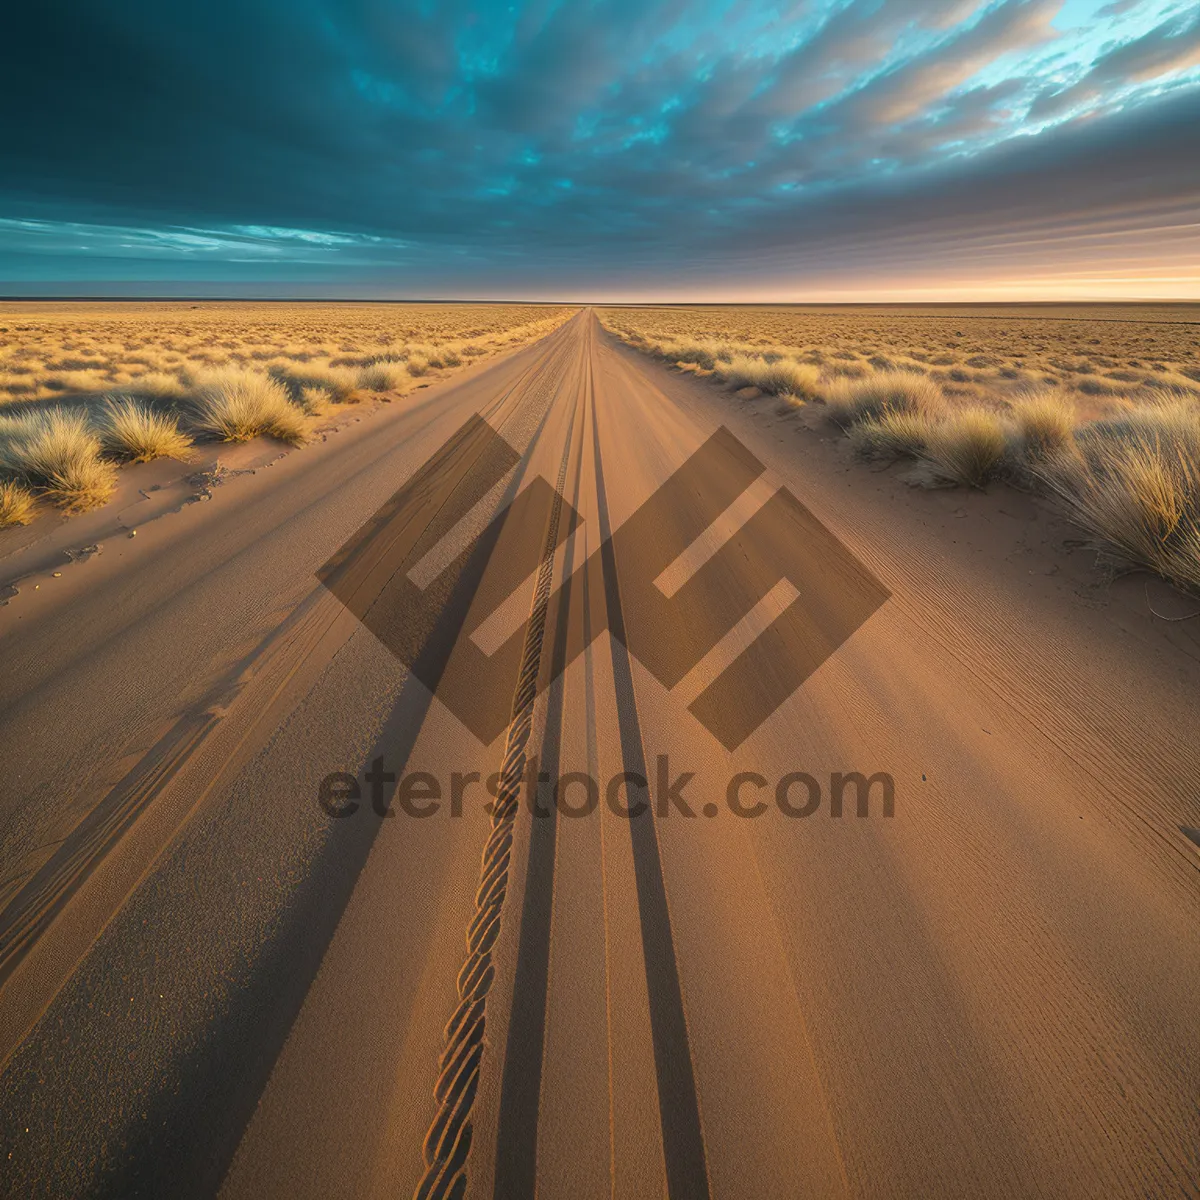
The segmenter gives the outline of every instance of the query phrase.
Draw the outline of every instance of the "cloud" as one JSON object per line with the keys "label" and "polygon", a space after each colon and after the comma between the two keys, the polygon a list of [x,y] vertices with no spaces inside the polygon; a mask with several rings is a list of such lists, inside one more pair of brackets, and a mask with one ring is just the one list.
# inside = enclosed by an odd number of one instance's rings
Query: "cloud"
{"label": "cloud", "polygon": [[846,106],[854,115],[854,124],[896,124],[917,116],[931,104],[976,75],[984,67],[1011,52],[1047,41],[1056,35],[1050,24],[1062,6],[1062,0],[1009,0],[987,11],[977,22],[866,85],[847,100]]}
{"label": "cloud", "polygon": [[1187,22],[1169,21],[1139,38],[1122,44],[1099,58],[1086,78],[1097,86],[1156,78],[1160,75],[1200,64],[1200,13]]}
{"label": "cloud", "polygon": [[[702,6],[675,0],[535,0],[515,7],[472,0],[222,0],[164,5],[155,0],[73,0],[69,20],[50,2],[16,9],[0,53],[0,104],[24,117],[9,124],[0,177],[0,219],[45,222],[46,229],[12,226],[0,240],[0,279],[46,278],[78,261],[80,275],[167,278],[173,262],[183,277],[338,280],[428,290],[440,280],[493,292],[541,282],[749,270],[755,262],[823,261],[832,246],[901,245],[917,212],[941,212],[947,230],[971,228],[976,210],[1001,228],[1008,217],[995,196],[1054,225],[1126,200],[1124,160],[1152,143],[1160,158],[1142,161],[1149,206],[1156,187],[1177,204],[1190,129],[1170,114],[1195,110],[1196,89],[1182,91],[1171,108],[1153,102],[1156,81],[1195,55],[1195,25],[1169,24],[1089,57],[1079,31],[1057,34],[1054,50],[1079,67],[1068,85],[1102,97],[1119,93],[1128,113],[1096,118],[1094,131],[1043,113],[1028,121],[1061,0],[810,0],[782,16],[773,0]],[[1108,181],[1090,166],[1073,182],[1057,165],[1101,133],[1108,138]],[[1023,181],[1017,193],[996,172],[1002,162]]]}
{"label": "cloud", "polygon": [[794,114],[797,110],[833,96],[873,66],[878,66],[906,29],[943,29],[967,18],[980,7],[982,0],[884,0],[878,4],[868,0],[854,0],[835,10],[813,34],[778,62],[769,88],[762,98],[761,109],[775,116]]}
{"label": "cloud", "polygon": [[1144,35],[1119,44],[1099,57],[1080,79],[1064,89],[1043,91],[1035,100],[1030,110],[1031,119],[1040,120],[1060,115],[1086,102],[1129,84],[1156,80],[1165,75],[1200,65],[1200,14],[1188,21],[1168,20]]}
{"label": "cloud", "polygon": [[967,164],[950,160],[879,179],[869,188],[833,189],[826,195],[767,214],[739,236],[739,249],[778,246],[782,229],[799,226],[814,231],[800,240],[836,256],[855,243],[863,254],[878,254],[883,246],[909,246],[913,263],[933,248],[946,255],[964,252],[971,236],[1015,245],[1017,233],[1069,237],[1102,224],[1135,237],[1162,224],[1195,224],[1200,202],[1200,105],[1195,95],[1172,97],[1105,121],[1065,126],[1043,137],[1018,139],[996,147]]}
{"label": "cloud", "polygon": [[933,110],[923,120],[907,123],[904,127],[882,138],[879,144],[880,151],[886,159],[911,163],[943,147],[980,140],[1000,129],[1013,116],[1014,110],[1010,102],[1024,92],[1024,80],[1008,79],[992,85],[980,86],[961,92]]}

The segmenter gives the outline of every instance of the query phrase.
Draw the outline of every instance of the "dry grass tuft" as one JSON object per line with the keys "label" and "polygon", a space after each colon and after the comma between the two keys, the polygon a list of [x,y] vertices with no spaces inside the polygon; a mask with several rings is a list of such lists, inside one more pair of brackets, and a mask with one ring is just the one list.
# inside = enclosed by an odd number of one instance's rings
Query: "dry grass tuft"
{"label": "dry grass tuft", "polygon": [[813,399],[819,394],[820,382],[820,370],[813,365],[790,360],[781,361],[769,364],[763,374],[763,382],[758,385],[767,391],[777,395],[787,395],[804,399]]}
{"label": "dry grass tuft", "polygon": [[308,438],[308,426],[304,413],[290,402],[286,390],[277,380],[248,369],[230,368],[203,378],[194,402],[196,428],[226,441],[241,442],[264,434],[292,444],[301,444]]}
{"label": "dry grass tuft", "polygon": [[0,428],[0,468],[39,491],[68,512],[82,512],[107,502],[115,487],[115,469],[100,458],[100,441],[92,429],[84,412],[51,408],[32,412],[6,422]]}
{"label": "dry grass tuft", "polygon": [[920,456],[925,450],[931,427],[930,417],[918,412],[885,411],[880,417],[858,422],[849,429],[849,437],[856,451],[866,457],[895,458]]}
{"label": "dry grass tuft", "polygon": [[1058,456],[1037,467],[1038,476],[1062,499],[1076,523],[1131,562],[1148,567],[1178,585],[1200,592],[1200,405],[1169,401],[1134,412],[1120,420],[1093,424],[1077,438],[1077,452]]}
{"label": "dry grass tuft", "polygon": [[360,369],[356,381],[359,388],[372,392],[400,391],[405,388],[411,377],[405,364],[389,360],[381,360]]}
{"label": "dry grass tuft", "polygon": [[980,487],[996,475],[1004,463],[1007,446],[1006,432],[1002,420],[994,411],[979,407],[969,407],[956,410],[929,425],[921,455],[929,464],[937,477],[962,485]]}
{"label": "dry grass tuft", "polygon": [[145,462],[160,458],[173,458],[186,461],[192,444],[190,438],[180,430],[177,421],[173,416],[157,411],[129,397],[110,396],[101,417],[100,436],[103,449],[112,456],[132,462]]}
{"label": "dry grass tuft", "polygon": [[305,387],[300,390],[298,405],[307,416],[314,417],[323,415],[329,408],[331,401],[330,393],[324,389],[312,387]]}
{"label": "dry grass tuft", "polygon": [[189,389],[180,377],[164,372],[149,372],[135,378],[128,384],[118,389],[122,393],[133,396],[165,401],[180,401],[186,398]]}
{"label": "dry grass tuft", "polygon": [[779,395],[787,394],[809,399],[817,395],[820,377],[818,369],[811,365],[785,359],[775,361],[739,354],[732,357],[727,365],[717,360],[717,369],[731,388],[736,389],[753,386],[768,394]]}
{"label": "dry grass tuft", "polygon": [[35,498],[31,492],[19,484],[11,481],[0,481],[0,529],[9,527],[29,524],[33,517]]}
{"label": "dry grass tuft", "polygon": [[69,514],[81,513],[102,506],[108,502],[116,488],[116,474],[112,465],[99,458],[93,458],[67,462],[62,469],[49,472],[42,489],[50,500]]}
{"label": "dry grass tuft", "polygon": [[315,363],[308,363],[273,368],[268,372],[271,377],[278,380],[299,396],[307,389],[318,389],[326,392],[331,402],[343,403],[349,401],[358,384],[358,373],[355,369],[346,367],[325,366]]}
{"label": "dry grass tuft", "polygon": [[1015,400],[1011,406],[1020,452],[1029,460],[1033,461],[1064,452],[1072,445],[1074,429],[1078,420],[1077,409],[1067,392],[1053,388],[1027,394]]}
{"label": "dry grass tuft", "polygon": [[659,354],[670,361],[678,363],[688,363],[706,370],[711,370],[721,361],[728,362],[732,356],[729,346],[723,342],[712,340],[684,340],[663,343],[654,343],[652,348]]}
{"label": "dry grass tuft", "polygon": [[739,390],[744,387],[753,386],[757,387],[760,370],[763,365],[761,360],[745,354],[736,354],[721,369],[720,376],[732,390]]}
{"label": "dry grass tuft", "polygon": [[1165,437],[1180,444],[1187,444],[1200,411],[1200,397],[1173,389],[1161,388],[1147,392],[1139,405],[1126,401],[1116,414],[1092,423],[1084,428],[1092,434],[1128,441],[1151,439]]}
{"label": "dry grass tuft", "polygon": [[935,416],[945,409],[945,396],[936,381],[916,371],[899,370],[882,372],[860,379],[836,378],[826,388],[825,399],[830,418],[844,429],[864,420],[878,420],[888,413],[912,413]]}

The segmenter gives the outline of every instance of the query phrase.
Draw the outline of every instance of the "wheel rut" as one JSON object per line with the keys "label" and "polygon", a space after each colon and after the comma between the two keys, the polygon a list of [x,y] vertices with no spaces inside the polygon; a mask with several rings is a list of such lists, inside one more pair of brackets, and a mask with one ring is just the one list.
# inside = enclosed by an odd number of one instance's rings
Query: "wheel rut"
{"label": "wheel rut", "polygon": [[457,1200],[466,1193],[466,1167],[473,1136],[472,1109],[478,1089],[483,1052],[487,1003],[495,977],[493,952],[499,933],[509,882],[513,836],[527,760],[553,579],[553,566],[579,403],[570,417],[535,584],[495,802],[492,807],[491,830],[483,852],[473,917],[466,932],[466,956],[457,979],[458,1004],[444,1031],[445,1040],[434,1094],[438,1107],[422,1148],[426,1170],[415,1192],[415,1200]]}

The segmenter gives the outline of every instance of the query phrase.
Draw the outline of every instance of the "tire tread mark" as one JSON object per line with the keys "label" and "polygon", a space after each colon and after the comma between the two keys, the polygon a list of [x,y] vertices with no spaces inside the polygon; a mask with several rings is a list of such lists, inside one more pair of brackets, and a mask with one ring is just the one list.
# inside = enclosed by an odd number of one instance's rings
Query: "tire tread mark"
{"label": "tire tread mark", "polygon": [[[648,809],[629,820],[648,995],[668,1196],[672,1200],[708,1200],[710,1189],[702,1125],[679,974],[653,810]],[[619,732],[624,769],[648,779],[642,734],[636,705],[615,554],[613,550],[596,412],[593,405],[593,438],[601,561],[617,704]]]}
{"label": "tire tread mark", "polygon": [[[537,1154],[551,964],[551,943],[557,872],[558,796],[534,814],[528,839],[522,906],[501,1083],[492,1200],[533,1200],[537,1191]],[[570,638],[573,587],[578,587],[573,571],[572,550],[563,565],[563,581],[554,601],[553,634],[549,643],[545,678],[554,684],[547,693],[539,767],[552,781],[559,778],[566,693],[564,676]],[[579,511],[585,434],[576,439],[574,485],[570,511]],[[585,430],[592,397],[590,372],[583,372],[578,412]],[[592,341],[590,326],[584,333],[589,353]],[[579,571],[580,581],[586,581],[587,570]]]}
{"label": "tire tread mark", "polygon": [[[452,1200],[465,1194],[467,1158],[473,1132],[470,1114],[479,1083],[487,1000],[494,978],[492,951],[500,929],[502,911],[507,892],[513,830],[526,763],[551,590],[554,558],[575,421],[575,410],[571,415],[534,590],[496,798],[492,811],[492,826],[482,857],[475,912],[466,934],[467,955],[457,981],[459,1003],[444,1031],[445,1047],[435,1094],[439,1107],[423,1146],[425,1172],[414,1194],[414,1200]],[[459,1051],[474,1044],[464,1060]]]}

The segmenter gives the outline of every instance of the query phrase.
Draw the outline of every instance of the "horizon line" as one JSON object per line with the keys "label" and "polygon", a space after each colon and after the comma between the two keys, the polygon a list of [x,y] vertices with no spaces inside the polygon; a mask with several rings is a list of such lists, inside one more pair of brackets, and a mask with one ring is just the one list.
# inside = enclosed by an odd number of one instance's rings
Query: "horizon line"
{"label": "horizon line", "polygon": [[393,297],[338,295],[213,295],[169,293],[0,293],[0,303],[41,302],[65,302],[272,303],[335,304],[531,304],[586,307],[667,306],[676,307],[753,307],[757,306],[810,307],[930,306],[949,305],[957,306],[1020,305],[1049,306],[1068,304],[1106,305],[1200,305],[1200,294],[1194,297],[1145,296],[1123,297],[1088,296],[975,298],[971,299],[938,298],[833,300],[819,299],[800,300],[768,298],[752,299],[569,299],[534,297],[463,296],[459,297]]}

